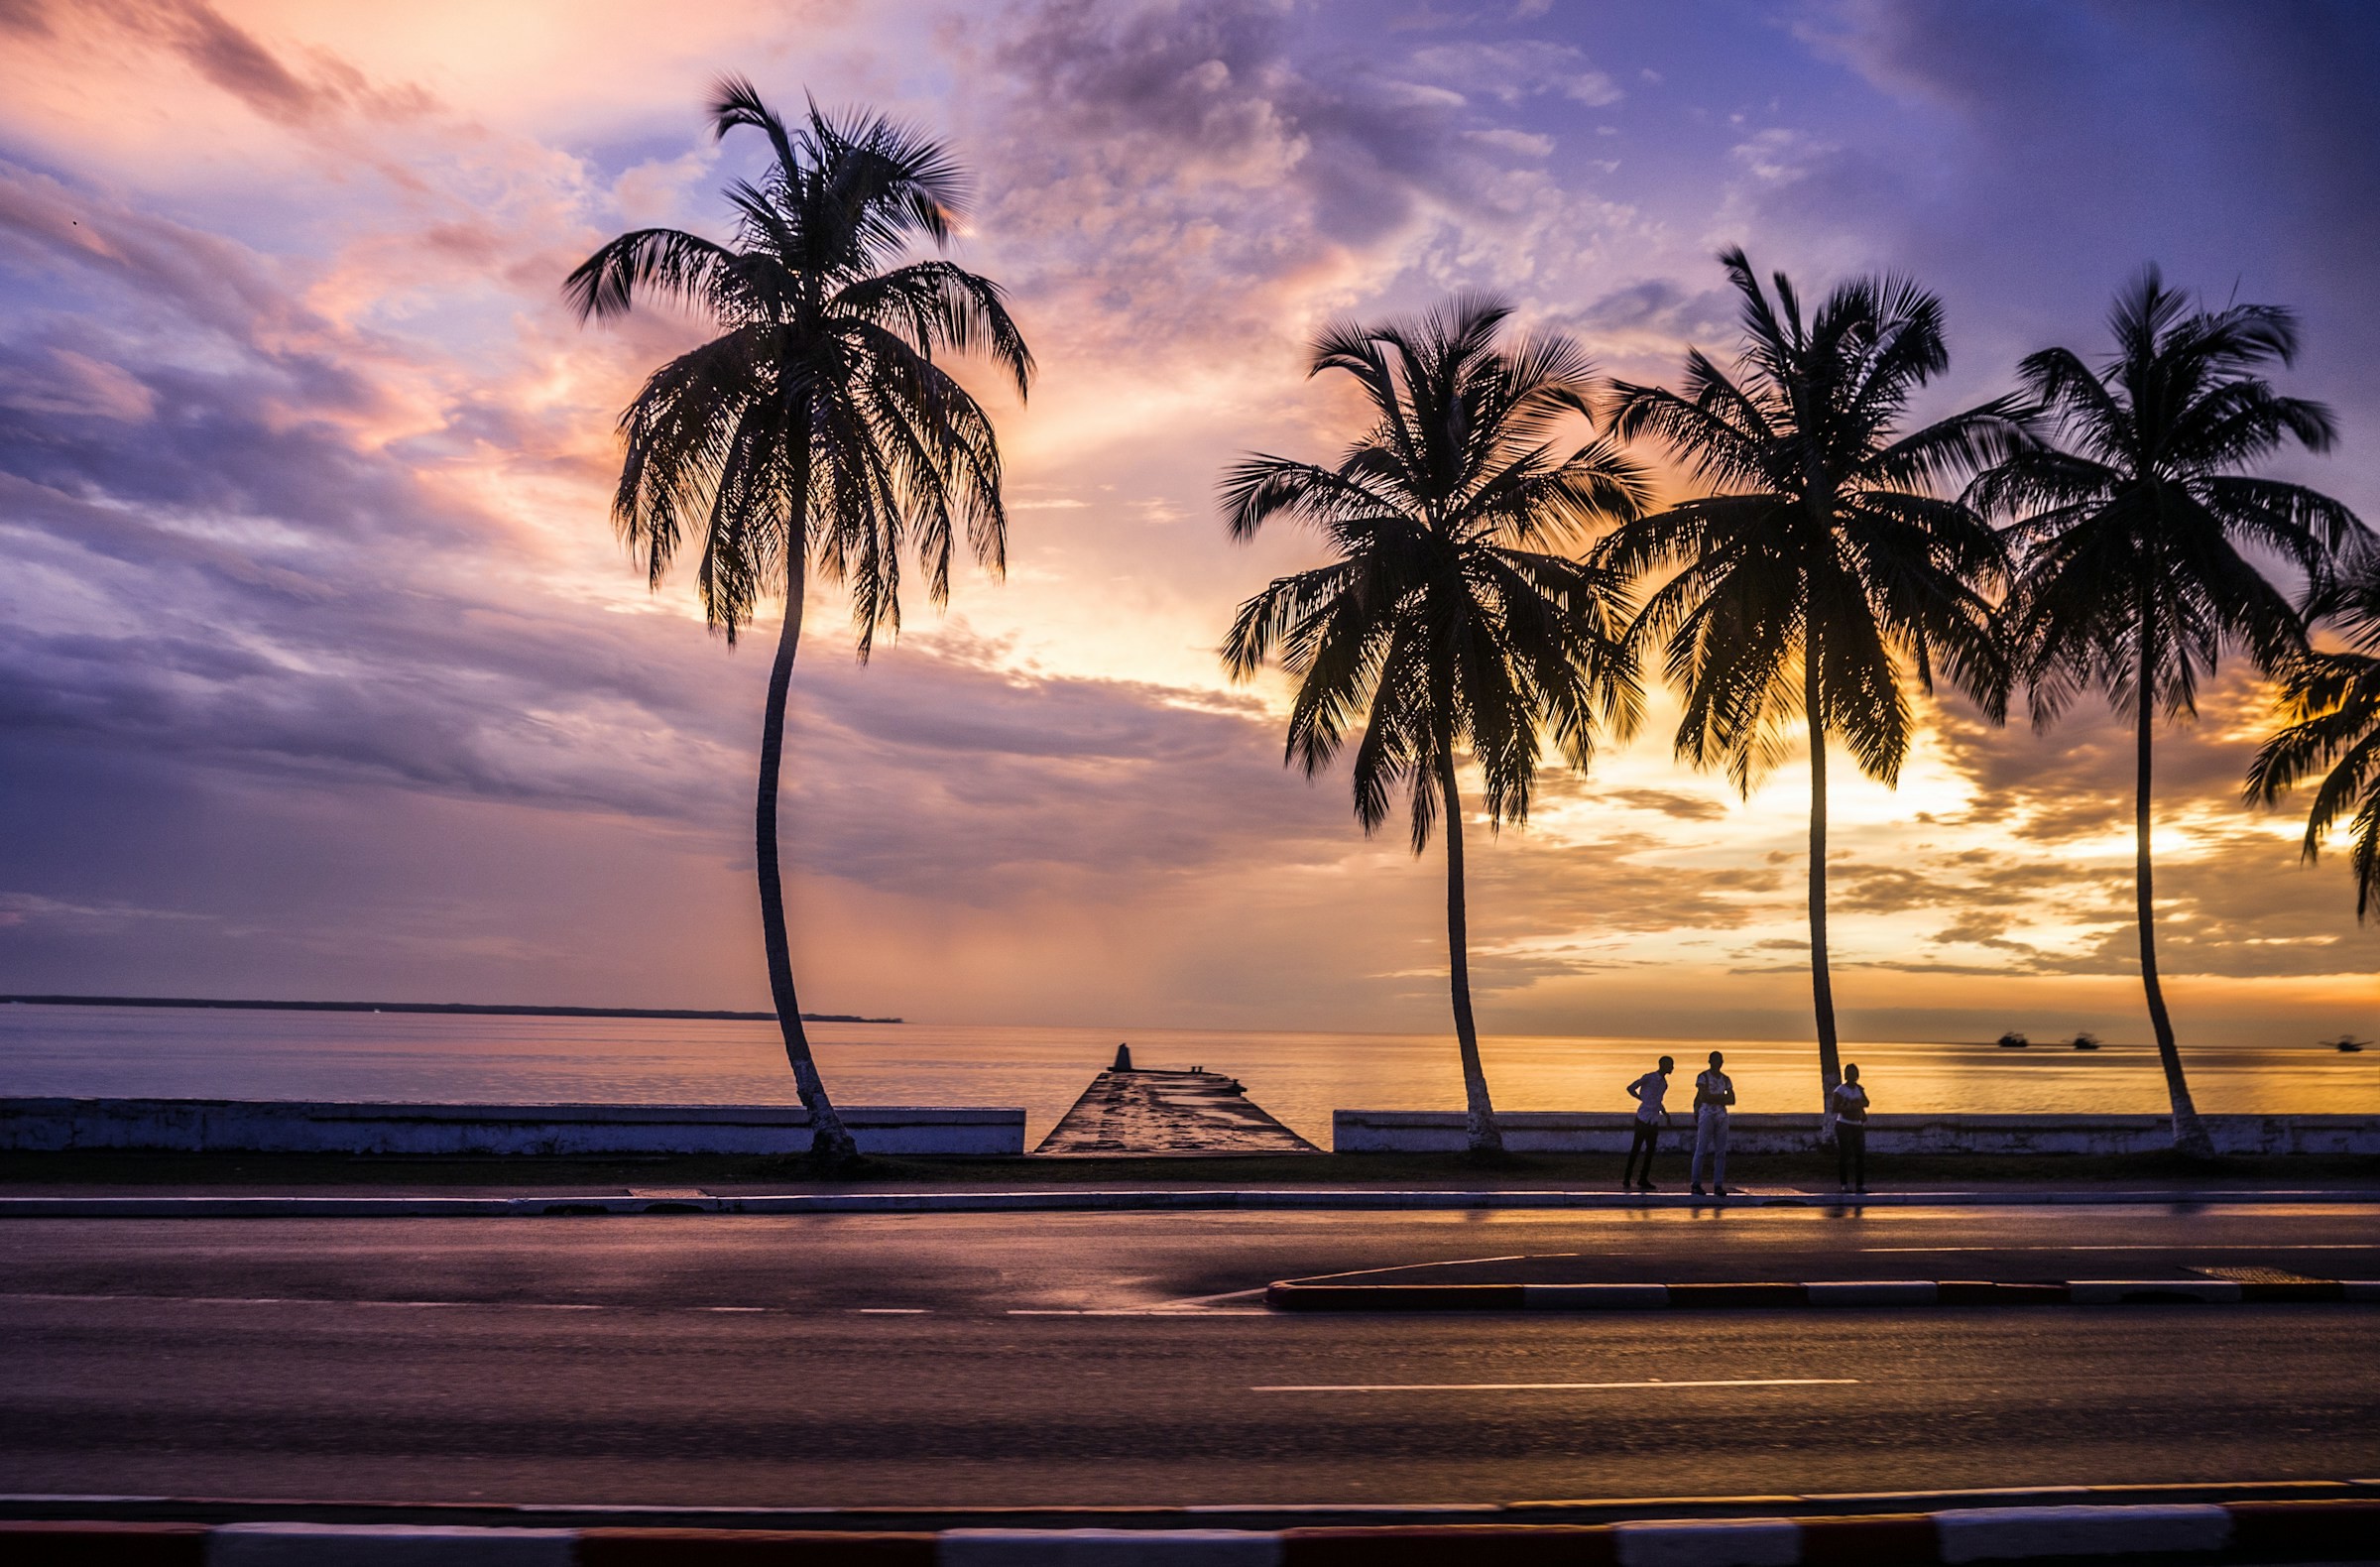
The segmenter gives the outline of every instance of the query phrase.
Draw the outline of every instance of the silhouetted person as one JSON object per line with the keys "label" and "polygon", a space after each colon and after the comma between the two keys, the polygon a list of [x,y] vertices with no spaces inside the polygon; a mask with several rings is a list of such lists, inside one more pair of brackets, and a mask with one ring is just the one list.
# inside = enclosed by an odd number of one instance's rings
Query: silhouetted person
{"label": "silhouetted person", "polygon": [[1728,1108],[1737,1101],[1730,1079],[1722,1071],[1724,1053],[1715,1050],[1709,1055],[1710,1068],[1697,1076],[1695,1101],[1696,1137],[1691,1169],[1692,1193],[1704,1195],[1703,1174],[1707,1158],[1713,1161],[1713,1195],[1727,1195],[1724,1182],[1726,1153]]}
{"label": "silhouetted person", "polygon": [[1628,1085],[1627,1092],[1637,1101],[1631,1145],[1623,1169],[1621,1189],[1655,1190],[1649,1176],[1658,1131],[1667,1123],[1664,1102],[1669,1076],[1676,1066],[1672,1057],[1660,1056],[1656,1069],[1641,1076]]}
{"label": "silhouetted person", "polygon": [[1830,1107],[1836,1119],[1836,1138],[1839,1160],[1839,1184],[1843,1191],[1864,1191],[1864,1142],[1869,1101],[1867,1093],[1859,1084],[1859,1068],[1854,1064],[1845,1064],[1842,1081],[1830,1094]]}

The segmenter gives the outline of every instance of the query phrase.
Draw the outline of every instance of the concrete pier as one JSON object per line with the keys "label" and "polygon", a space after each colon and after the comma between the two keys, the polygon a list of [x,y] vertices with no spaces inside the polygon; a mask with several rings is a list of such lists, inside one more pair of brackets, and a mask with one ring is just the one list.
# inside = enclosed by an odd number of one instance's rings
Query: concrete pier
{"label": "concrete pier", "polygon": [[[1102,1071],[1034,1151],[1040,1155],[1071,1156],[1247,1154],[1321,1151],[1246,1098],[1242,1085],[1226,1075],[1202,1071],[1134,1070],[1128,1067]],[[1130,1062],[1120,1048],[1119,1062]]]}

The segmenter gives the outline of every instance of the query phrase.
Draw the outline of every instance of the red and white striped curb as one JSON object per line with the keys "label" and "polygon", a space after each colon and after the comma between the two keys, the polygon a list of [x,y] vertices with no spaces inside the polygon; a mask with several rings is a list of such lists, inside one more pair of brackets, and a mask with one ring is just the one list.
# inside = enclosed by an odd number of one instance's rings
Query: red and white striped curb
{"label": "red and white striped curb", "polygon": [[2054,1558],[2138,1557],[2214,1562],[2380,1560],[2380,1501],[2297,1501],[2193,1505],[2001,1507],[1856,1516],[1658,1520],[1580,1525],[1511,1524],[1295,1528],[1280,1531],[971,1528],[902,1533],[675,1529],[557,1529],[389,1525],[0,1522],[0,1554],[16,1567],[1456,1567],[1483,1561],[1508,1567],[1904,1567]]}
{"label": "red and white striped curb", "polygon": [[1266,1303],[1284,1310],[1349,1311],[1569,1311],[1774,1307],[1904,1307],[2049,1304],[2101,1305],[2164,1303],[2380,1303],[2380,1281],[2320,1280],[2246,1282],[2218,1279],[2083,1280],[2032,1283],[1945,1280],[1886,1280],[1698,1283],[1513,1283],[1374,1284],[1275,1282],[1266,1289]]}

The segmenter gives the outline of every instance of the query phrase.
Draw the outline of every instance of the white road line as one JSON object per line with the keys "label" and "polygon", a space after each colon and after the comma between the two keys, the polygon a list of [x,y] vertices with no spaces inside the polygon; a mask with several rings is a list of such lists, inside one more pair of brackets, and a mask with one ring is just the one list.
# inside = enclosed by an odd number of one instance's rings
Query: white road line
{"label": "white road line", "polygon": [[1160,1307],[1074,1309],[1046,1308],[1007,1308],[1006,1315],[1076,1317],[1163,1317],[1175,1319],[1196,1319],[1230,1317],[1275,1317],[1270,1310],[1249,1310]]}
{"label": "white road line", "polygon": [[662,1312],[676,1310],[765,1310],[761,1307],[703,1307],[689,1308],[611,1303],[552,1302],[506,1300],[405,1300],[316,1297],[217,1297],[120,1293],[108,1294],[0,1291],[0,1301],[82,1303],[127,1303],[213,1306],[336,1306],[377,1309],[463,1310],[471,1309],[590,1312],[619,1310]]}
{"label": "white road line", "polygon": [[1222,1301],[1261,1296],[1267,1292],[1269,1285],[1260,1285],[1255,1287],[1196,1297],[1187,1297],[1165,1301],[1152,1309],[1199,1307]]}
{"label": "white road line", "polygon": [[853,1308],[857,1314],[904,1315],[921,1314],[930,1314],[929,1308]]}
{"label": "white road line", "polygon": [[[1492,1257],[1457,1259],[1418,1264],[1357,1269],[1334,1273],[1311,1275],[1307,1281],[1324,1281],[1362,1276],[1374,1273],[1416,1270],[1427,1267],[1446,1267],[1528,1260],[1533,1257],[1571,1258],[1582,1254],[1572,1252],[1552,1254],[1512,1254]],[[1626,1254],[1597,1254],[1602,1255],[1630,1255]]]}
{"label": "white road line", "polygon": [[1857,1385],[1859,1379],[1750,1379],[1742,1380],[1681,1381],[1658,1380],[1617,1382],[1416,1385],[1253,1385],[1250,1390],[1259,1392],[1383,1392],[1498,1390],[1594,1390],[1647,1388],[1839,1386]]}

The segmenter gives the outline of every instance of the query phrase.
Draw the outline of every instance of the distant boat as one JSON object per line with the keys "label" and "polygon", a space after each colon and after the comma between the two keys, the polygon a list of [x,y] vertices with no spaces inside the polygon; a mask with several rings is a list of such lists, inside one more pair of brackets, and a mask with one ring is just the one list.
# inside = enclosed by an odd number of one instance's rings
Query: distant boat
{"label": "distant boat", "polygon": [[2029,1047],[2030,1043],[2028,1036],[2021,1032],[2012,1030],[2002,1034],[1995,1042],[1999,1048],[2020,1049]]}
{"label": "distant boat", "polygon": [[2101,1042],[2097,1036],[2088,1032],[2081,1032],[2072,1039],[2072,1048],[2077,1050],[2093,1051],[2101,1049]]}
{"label": "distant boat", "polygon": [[2369,1041],[2343,1034],[2333,1040],[2320,1041],[2330,1044],[2335,1050],[2344,1053],[2361,1053]]}

